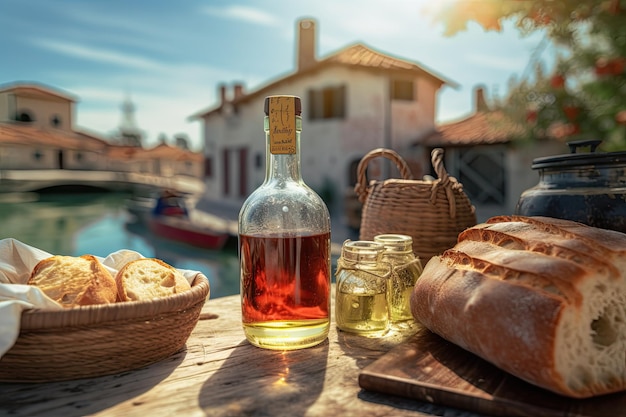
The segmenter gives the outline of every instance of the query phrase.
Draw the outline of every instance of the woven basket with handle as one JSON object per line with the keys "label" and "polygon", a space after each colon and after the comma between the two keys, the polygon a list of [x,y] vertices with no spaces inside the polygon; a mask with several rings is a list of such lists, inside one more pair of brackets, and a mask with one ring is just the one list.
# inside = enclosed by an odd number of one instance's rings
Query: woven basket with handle
{"label": "woven basket with handle", "polygon": [[[460,232],[476,224],[475,209],[458,181],[447,173],[443,163],[443,150],[439,148],[432,150],[431,157],[433,167],[438,178],[433,180],[414,180],[409,167],[399,154],[390,149],[380,148],[371,151],[362,158],[357,169],[358,176],[355,192],[363,204],[359,239],[372,241],[375,235],[387,233],[397,233],[409,235],[413,238],[413,248],[415,255],[421,259],[424,265],[432,256],[438,255],[455,245]],[[384,157],[395,163],[403,179],[388,179],[381,181],[367,181],[367,168],[369,161],[379,157]]]}
{"label": "woven basket with handle", "polygon": [[76,307],[62,310],[27,310],[22,313],[20,333],[16,342],[0,360],[0,381],[17,382],[48,382],[110,375],[142,367],[164,359],[181,350],[198,321],[203,306],[210,293],[209,282],[204,275],[198,273],[190,290],[178,294],[149,301],[138,301]]}

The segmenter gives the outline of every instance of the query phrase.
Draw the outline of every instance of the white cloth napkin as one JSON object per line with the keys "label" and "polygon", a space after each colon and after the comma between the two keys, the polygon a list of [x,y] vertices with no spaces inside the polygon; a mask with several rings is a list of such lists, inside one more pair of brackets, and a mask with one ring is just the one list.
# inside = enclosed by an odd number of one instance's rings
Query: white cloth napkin
{"label": "white cloth napkin", "polygon": [[[0,239],[0,358],[12,347],[19,335],[21,315],[25,309],[65,309],[61,305],[48,297],[37,287],[26,284],[33,268],[40,261],[53,255],[12,238]],[[134,251],[123,249],[110,254],[105,258],[97,257],[100,261],[114,276],[121,267],[130,261],[145,257],[139,253]],[[182,269],[178,269],[187,279],[191,284],[200,272]]]}

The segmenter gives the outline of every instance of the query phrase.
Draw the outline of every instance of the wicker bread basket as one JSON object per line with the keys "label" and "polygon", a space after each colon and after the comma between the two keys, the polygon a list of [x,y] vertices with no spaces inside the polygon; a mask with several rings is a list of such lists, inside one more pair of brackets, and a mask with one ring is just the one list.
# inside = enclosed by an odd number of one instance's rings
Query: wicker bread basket
{"label": "wicker bread basket", "polygon": [[209,282],[203,274],[197,274],[190,291],[150,301],[125,302],[103,305],[82,306],[63,310],[25,310],[21,317],[20,334],[15,344],[0,360],[0,381],[15,382],[48,382],[100,376],[114,374],[142,367],[164,359],[182,349],[198,321],[201,310],[210,293]]}
{"label": "wicker bread basket", "polygon": [[[475,209],[459,183],[454,177],[449,176],[443,164],[443,150],[439,148],[432,150],[431,157],[433,167],[438,178],[433,180],[414,180],[409,167],[399,154],[390,149],[379,148],[371,151],[362,158],[357,169],[358,176],[355,192],[363,204],[360,231],[360,240],[373,240],[375,235],[387,233],[397,233],[409,235],[413,238],[413,248],[415,255],[419,257],[424,264],[432,257],[454,246],[461,231],[476,224]],[[368,162],[377,157],[384,157],[394,162],[403,178],[368,182],[366,174]]]}

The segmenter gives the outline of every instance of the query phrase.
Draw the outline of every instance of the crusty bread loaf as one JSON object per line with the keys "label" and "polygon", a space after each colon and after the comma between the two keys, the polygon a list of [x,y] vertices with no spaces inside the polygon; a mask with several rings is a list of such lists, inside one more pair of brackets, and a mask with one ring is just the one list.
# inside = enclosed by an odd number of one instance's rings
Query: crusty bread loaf
{"label": "crusty bread loaf", "polygon": [[115,281],[111,274],[93,255],[83,255],[79,257],[57,255],[41,260],[33,269],[27,284],[37,286],[48,296],[65,307],[69,307],[99,304],[114,303],[117,299],[117,289]]}
{"label": "crusty bread loaf", "polygon": [[142,258],[127,263],[119,270],[115,278],[117,284],[119,301],[129,301],[150,300],[183,292],[192,288],[186,278],[175,268],[159,259],[149,258]]}
{"label": "crusty bread loaf", "polygon": [[499,216],[462,232],[455,247],[430,260],[415,286],[411,301],[413,316],[432,331],[514,375],[533,384],[566,396],[581,398],[626,390],[626,234],[587,226],[571,221],[537,217]]}

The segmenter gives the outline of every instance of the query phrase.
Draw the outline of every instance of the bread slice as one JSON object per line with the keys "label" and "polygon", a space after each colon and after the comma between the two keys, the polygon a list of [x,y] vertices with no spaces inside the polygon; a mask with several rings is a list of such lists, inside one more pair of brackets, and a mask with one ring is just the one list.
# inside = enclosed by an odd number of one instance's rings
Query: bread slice
{"label": "bread slice", "polygon": [[191,287],[186,278],[175,268],[159,259],[149,258],[142,258],[127,263],[119,270],[115,278],[118,290],[118,297],[120,301],[128,301],[151,300],[158,298],[172,295],[189,290]]}
{"label": "bread slice", "polygon": [[97,258],[91,255],[83,255],[79,257],[57,255],[41,260],[33,269],[27,284],[37,286],[49,297],[65,307],[71,307],[98,304],[114,303],[117,299],[117,289],[115,281],[110,272],[101,264]]}
{"label": "bread slice", "polygon": [[571,221],[536,217],[500,216],[462,232],[455,247],[429,261],[415,286],[411,302],[414,317],[440,336],[470,351],[510,373],[533,384],[566,396],[582,398],[626,390],[626,234],[587,226]]}

